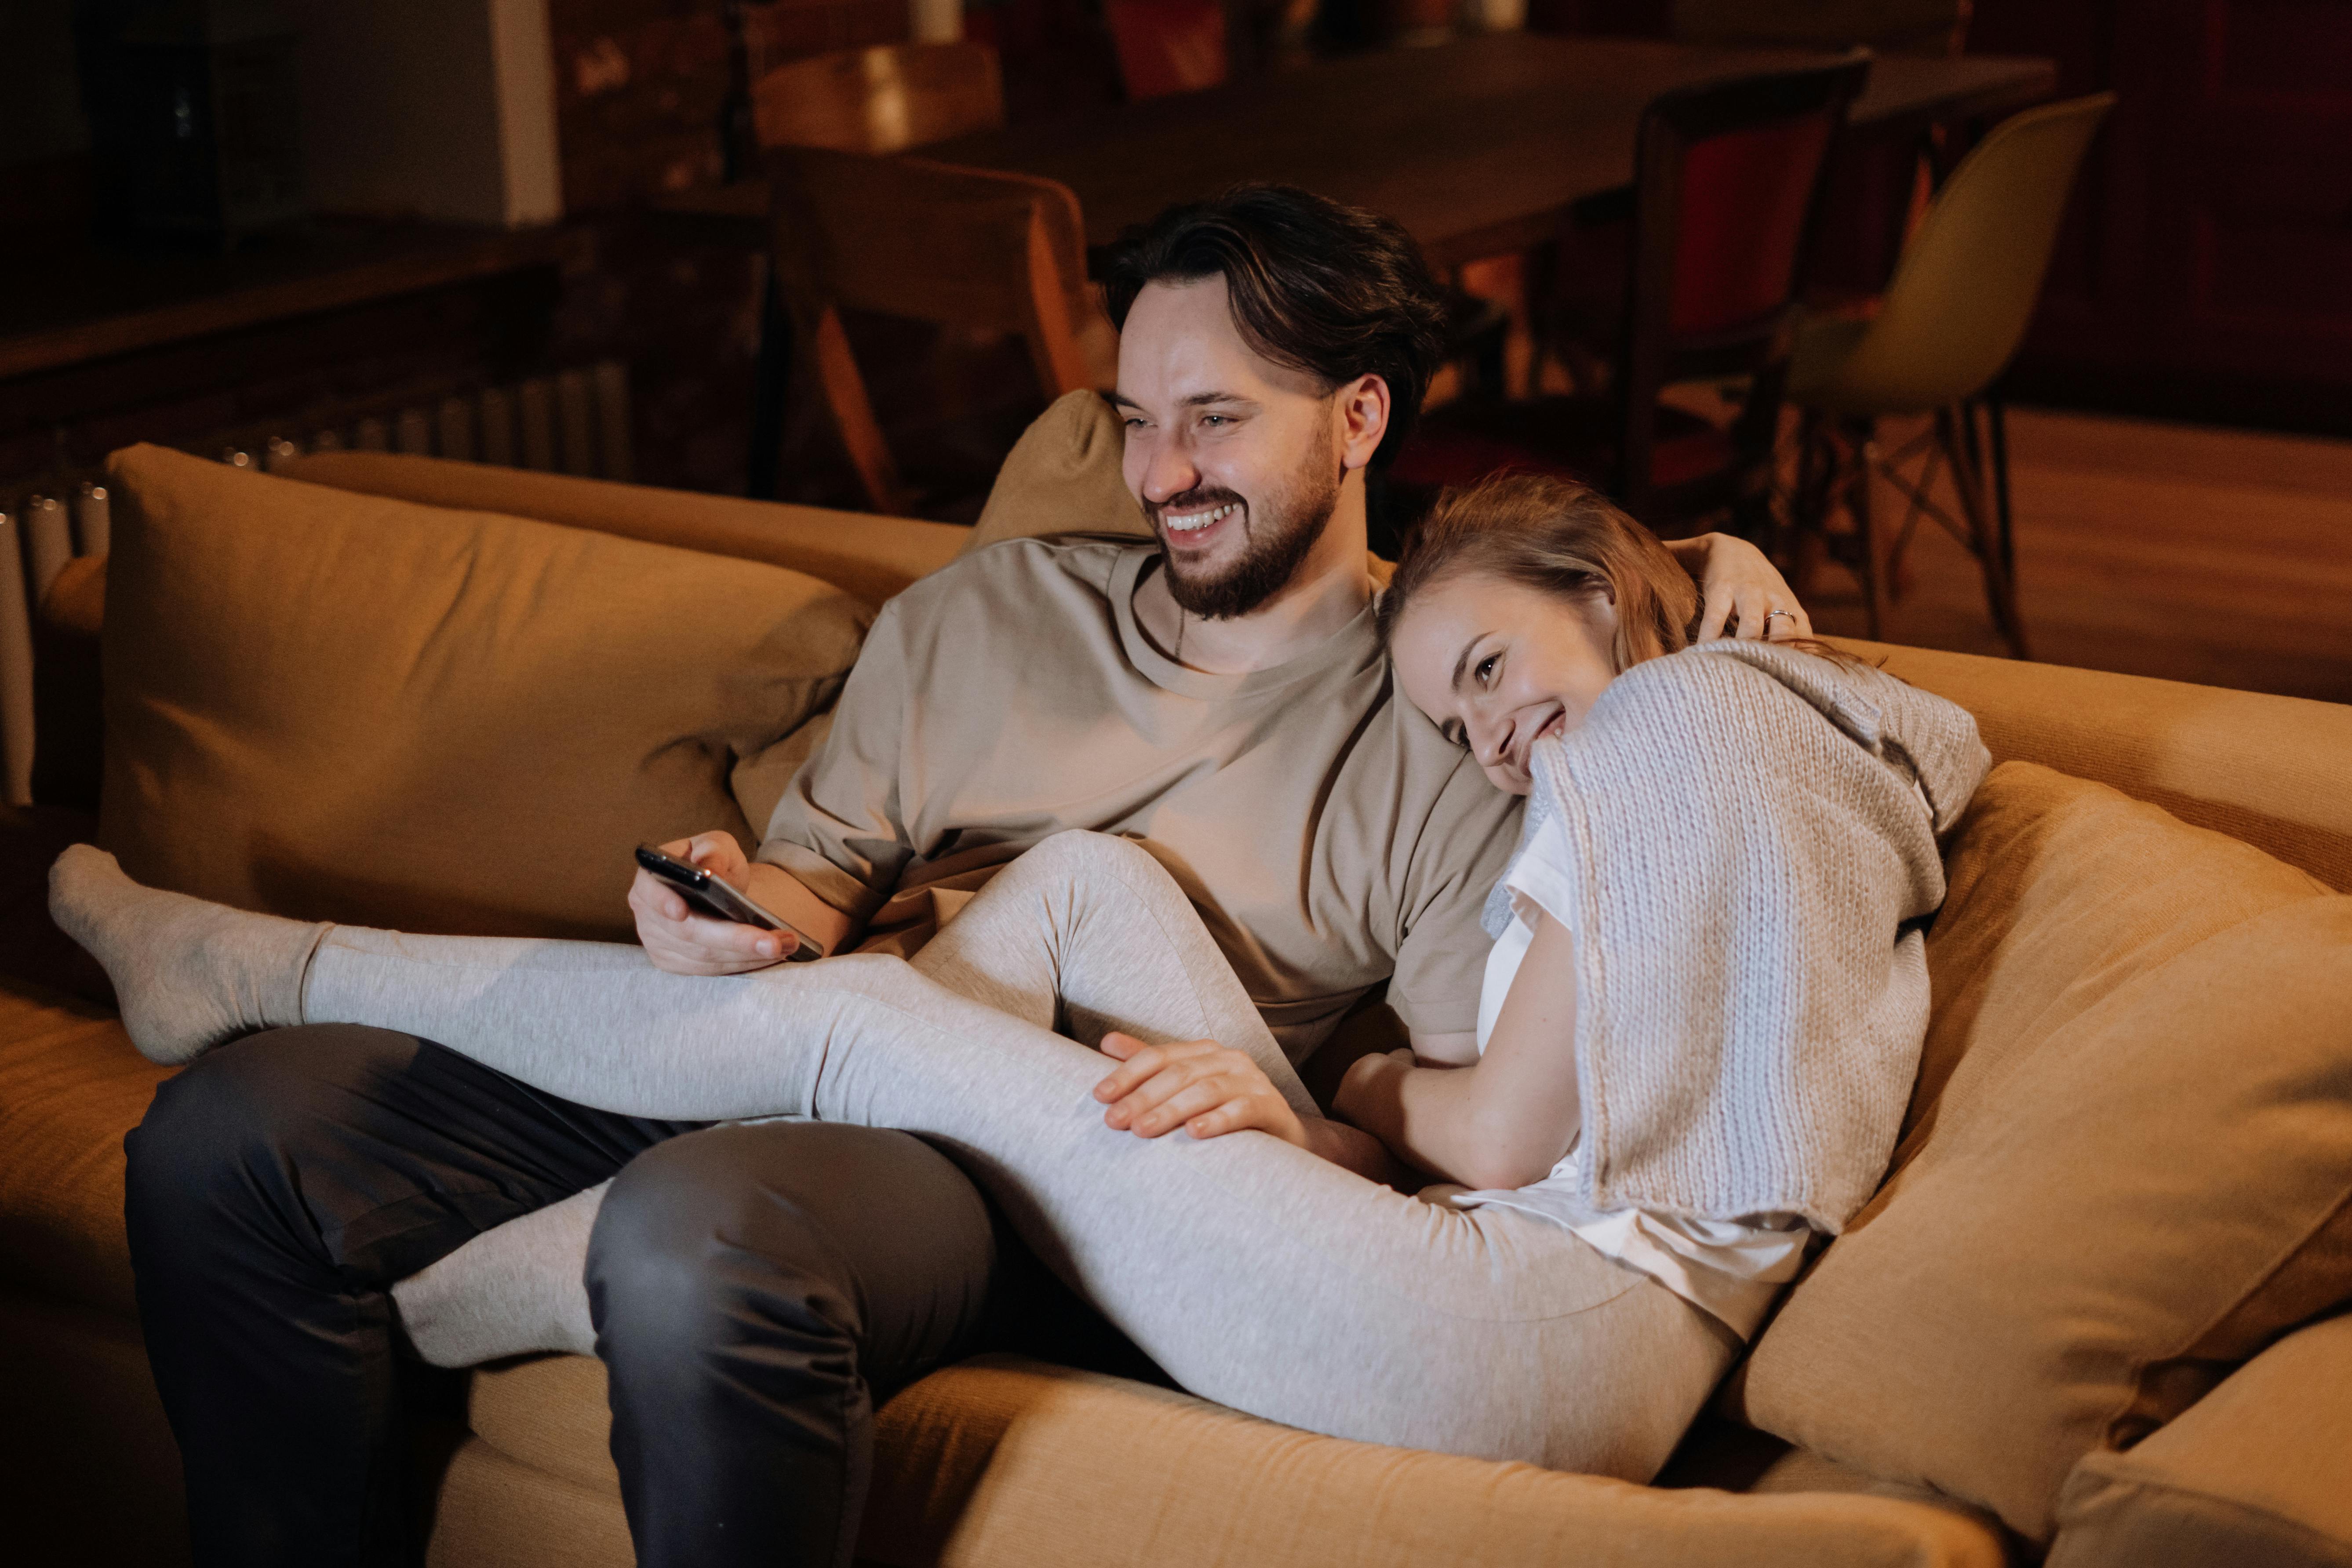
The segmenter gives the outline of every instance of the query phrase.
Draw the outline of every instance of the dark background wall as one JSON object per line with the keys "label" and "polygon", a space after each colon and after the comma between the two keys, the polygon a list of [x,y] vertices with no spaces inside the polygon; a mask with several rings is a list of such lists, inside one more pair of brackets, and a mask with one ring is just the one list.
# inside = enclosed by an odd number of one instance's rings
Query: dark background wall
{"label": "dark background wall", "polygon": [[[1978,0],[1970,49],[2055,57],[2067,93],[2115,87],[2123,101],[2092,155],[2031,341],[2008,382],[2013,396],[2066,405],[2352,436],[2352,4],[2343,0]],[[647,481],[727,491],[742,484],[763,264],[753,253],[710,244],[650,210],[659,196],[719,180],[729,73],[725,0],[550,0],[566,223],[583,238],[564,271],[543,340],[551,363],[625,359],[635,392],[639,474]],[[0,202],[19,248],[84,223],[79,161],[86,143],[74,88],[68,0],[13,0],[0,6],[0,37],[16,85],[0,98]],[[1025,121],[1112,100],[1118,89],[1097,0],[970,0],[967,30],[1003,50],[1011,115]],[[801,55],[905,36],[904,0],[787,0],[755,8],[771,50]],[[1534,0],[1530,25],[1551,30],[1664,35],[1669,0]]]}

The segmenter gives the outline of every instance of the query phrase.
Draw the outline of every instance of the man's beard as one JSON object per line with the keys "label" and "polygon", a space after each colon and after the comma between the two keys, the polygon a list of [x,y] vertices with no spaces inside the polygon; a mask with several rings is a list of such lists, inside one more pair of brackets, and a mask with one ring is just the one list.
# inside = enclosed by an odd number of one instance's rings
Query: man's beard
{"label": "man's beard", "polygon": [[[1243,557],[1217,576],[1186,576],[1172,552],[1162,553],[1168,592],[1183,611],[1205,619],[1231,618],[1254,612],[1291,583],[1337,508],[1341,483],[1335,442],[1303,464],[1289,484],[1260,503],[1243,502],[1245,535]],[[1222,489],[1198,489],[1146,509],[1165,544],[1164,511],[1188,512],[1243,500],[1237,494]]]}

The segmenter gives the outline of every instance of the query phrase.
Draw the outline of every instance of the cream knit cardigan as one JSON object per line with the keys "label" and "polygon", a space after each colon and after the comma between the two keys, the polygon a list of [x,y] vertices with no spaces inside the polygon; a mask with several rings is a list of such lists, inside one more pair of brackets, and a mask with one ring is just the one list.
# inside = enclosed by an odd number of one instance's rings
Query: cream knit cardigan
{"label": "cream knit cardigan", "polygon": [[[1524,843],[1555,814],[1563,820],[1575,886],[1580,1202],[1601,1211],[1627,1207],[1712,1221],[1787,1213],[1835,1235],[1876,1189],[1897,1137],[1925,1037],[1929,1000],[1921,921],[1939,906],[1946,889],[1937,837],[1955,823],[1990,764],[1967,711],[1882,673],[1759,642],[1712,641],[1636,667],[1611,683],[1581,728],[1535,746]],[[1485,912],[1498,935],[1511,910],[1501,886]]]}

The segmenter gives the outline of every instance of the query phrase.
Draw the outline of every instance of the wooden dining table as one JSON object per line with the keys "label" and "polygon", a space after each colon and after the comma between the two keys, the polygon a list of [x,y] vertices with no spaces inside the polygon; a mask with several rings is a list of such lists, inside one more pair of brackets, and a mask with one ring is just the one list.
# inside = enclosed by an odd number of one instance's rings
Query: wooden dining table
{"label": "wooden dining table", "polygon": [[[1644,40],[1500,33],[1338,60],[1224,85],[933,143],[919,150],[924,158],[1050,177],[1070,186],[1082,204],[1089,248],[1097,250],[1171,203],[1201,197],[1241,180],[1281,181],[1394,216],[1441,267],[1526,247],[1546,240],[1577,205],[1629,188],[1633,178],[1636,132],[1643,107],[1664,91],[1710,80],[1820,62],[1819,52],[1697,47]],[[2033,57],[1885,58],[1876,60],[1850,122],[1864,137],[1912,137],[1937,124],[1988,120],[2049,97],[2057,84],[2053,62]],[[669,199],[664,212],[715,224],[745,244],[764,245],[769,192],[754,180]]]}

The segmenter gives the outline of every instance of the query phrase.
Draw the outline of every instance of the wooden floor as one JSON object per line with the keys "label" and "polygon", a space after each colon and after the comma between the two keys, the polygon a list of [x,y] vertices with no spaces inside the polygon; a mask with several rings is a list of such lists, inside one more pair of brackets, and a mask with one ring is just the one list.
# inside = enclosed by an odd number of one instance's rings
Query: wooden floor
{"label": "wooden floor", "polygon": [[[2016,408],[2010,416],[2018,576],[2032,657],[2049,662],[2352,703],[2352,442],[2284,437]],[[1911,551],[1908,590],[1895,606],[1885,640],[1986,654],[2004,652],[1990,624],[1974,561],[1932,524],[1921,526]],[[1830,566],[1808,595],[1816,627],[1831,634],[1863,635],[1864,619],[1851,577]],[[1899,508],[1899,500],[1886,489],[1878,503]],[[1901,438],[1891,421],[1882,435]]]}

